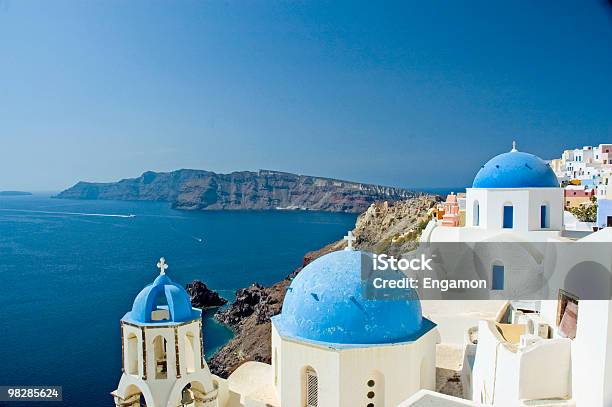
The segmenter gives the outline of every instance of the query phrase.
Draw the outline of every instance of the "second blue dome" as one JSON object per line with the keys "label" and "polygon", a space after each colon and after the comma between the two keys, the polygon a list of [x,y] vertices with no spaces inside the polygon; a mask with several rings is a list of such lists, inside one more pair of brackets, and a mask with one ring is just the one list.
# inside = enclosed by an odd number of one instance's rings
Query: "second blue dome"
{"label": "second blue dome", "polygon": [[478,172],[473,182],[473,188],[530,188],[539,187],[546,188],[559,187],[559,182],[554,172],[546,162],[540,158],[532,154],[513,150],[509,152],[497,155],[487,162]]}
{"label": "second blue dome", "polygon": [[371,260],[370,254],[357,251],[344,250],[330,253],[314,261],[303,269],[295,278],[289,287],[283,303],[282,313],[273,319],[281,335],[302,339],[333,344],[383,344],[413,340],[423,334],[423,327],[431,324],[423,324],[420,302],[415,292],[414,300],[374,300],[364,298],[362,291],[361,268],[362,255]]}

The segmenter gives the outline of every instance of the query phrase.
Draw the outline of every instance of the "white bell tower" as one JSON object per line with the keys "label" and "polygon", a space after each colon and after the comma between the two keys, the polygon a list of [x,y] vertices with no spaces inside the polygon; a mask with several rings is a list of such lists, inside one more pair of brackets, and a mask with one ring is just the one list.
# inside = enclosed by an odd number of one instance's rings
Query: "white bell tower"
{"label": "white bell tower", "polygon": [[202,343],[202,313],[200,309],[192,308],[188,294],[182,286],[171,281],[164,271],[169,267],[162,257],[157,265],[160,270],[160,275],[137,295],[132,308],[121,320],[122,346],[122,375],[117,389],[111,393],[117,407],[217,407],[218,384],[213,379],[204,358]]}

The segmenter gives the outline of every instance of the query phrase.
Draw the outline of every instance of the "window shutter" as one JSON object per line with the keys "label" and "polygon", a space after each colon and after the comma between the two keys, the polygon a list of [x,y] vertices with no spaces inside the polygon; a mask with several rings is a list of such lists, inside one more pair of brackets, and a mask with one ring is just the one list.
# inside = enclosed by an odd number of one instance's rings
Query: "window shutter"
{"label": "window shutter", "polygon": [[317,376],[315,372],[308,370],[307,373],[307,407],[318,407],[318,380]]}

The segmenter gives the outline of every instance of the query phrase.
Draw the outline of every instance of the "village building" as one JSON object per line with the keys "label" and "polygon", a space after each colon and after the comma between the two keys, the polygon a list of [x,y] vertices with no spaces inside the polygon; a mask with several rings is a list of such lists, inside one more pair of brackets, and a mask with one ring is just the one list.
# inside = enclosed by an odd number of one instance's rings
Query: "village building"
{"label": "village building", "polygon": [[[467,188],[466,227],[452,227],[431,221],[420,239],[425,242],[464,242],[471,247],[470,257],[477,253],[481,262],[472,265],[457,252],[454,263],[458,269],[474,269],[475,275],[484,276],[491,282],[490,299],[510,298],[512,293],[538,286],[540,291],[531,294],[532,301],[506,301],[494,319],[481,320],[473,327],[468,319],[455,319],[456,326],[462,323],[465,333],[465,361],[463,375],[465,396],[479,405],[531,405],[535,403],[558,406],[603,406],[612,405],[612,319],[612,303],[610,299],[612,252],[607,245],[612,241],[612,229],[608,228],[576,237],[566,230],[563,210],[565,195],[549,165],[536,156],[513,150],[499,155],[485,164],[476,175],[472,188]],[[572,152],[580,160],[593,161],[590,149]],[[438,323],[444,343],[444,325],[432,317]],[[500,250],[497,242],[513,243]],[[544,277],[548,284],[537,284]]]}

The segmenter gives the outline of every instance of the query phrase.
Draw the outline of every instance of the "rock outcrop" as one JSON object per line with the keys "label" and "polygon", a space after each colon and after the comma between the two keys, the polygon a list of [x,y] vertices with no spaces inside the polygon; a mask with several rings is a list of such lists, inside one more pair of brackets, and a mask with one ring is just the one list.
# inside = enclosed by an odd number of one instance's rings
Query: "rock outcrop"
{"label": "rock outcrop", "polygon": [[57,198],[168,201],[174,208],[189,210],[240,210],[301,209],[360,213],[367,209],[372,202],[385,201],[395,201],[419,196],[417,192],[405,189],[351,182],[327,178],[299,175],[283,172],[263,170],[256,172],[245,171],[226,174],[219,174],[209,171],[184,169],[166,173],[146,172],[137,178],[127,179],[112,183],[100,183],[80,182],[57,195]]}
{"label": "rock outcrop", "polygon": [[202,309],[216,308],[226,304],[227,300],[223,298],[216,292],[208,288],[202,281],[195,280],[186,285],[186,290],[190,297],[192,306]]}
{"label": "rock outcrop", "polygon": [[[238,290],[235,302],[226,309],[216,313],[215,318],[231,326],[237,335],[214,355],[209,362],[210,369],[215,374],[226,377],[245,361],[254,360],[271,364],[271,317],[281,312],[283,299],[292,279],[308,264],[324,254],[346,247],[346,242],[342,240],[330,244],[319,250],[307,253],[304,257],[301,266],[281,281],[269,287],[254,284],[247,288]],[[354,231],[356,238],[356,247],[370,251],[382,251],[391,254],[398,254],[414,244],[418,231],[426,220],[428,210],[436,204],[438,197],[427,195],[393,203],[374,203],[362,214],[358,217]]]}
{"label": "rock outcrop", "polygon": [[407,251],[411,250],[415,247],[417,238],[429,220],[427,213],[440,199],[434,196],[429,195],[392,203],[386,202],[381,202],[373,204],[363,213],[357,219],[354,233],[357,238],[358,247],[376,253],[384,253],[396,256]]}

